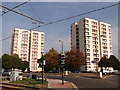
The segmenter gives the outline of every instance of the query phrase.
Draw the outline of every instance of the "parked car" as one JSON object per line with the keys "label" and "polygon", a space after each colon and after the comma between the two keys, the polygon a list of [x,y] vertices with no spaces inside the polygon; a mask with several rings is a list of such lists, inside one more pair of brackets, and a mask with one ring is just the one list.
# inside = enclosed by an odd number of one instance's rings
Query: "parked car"
{"label": "parked car", "polygon": [[10,76],[11,70],[4,70],[2,73],[3,76]]}
{"label": "parked car", "polygon": [[82,73],[79,71],[74,71],[71,73]]}
{"label": "parked car", "polygon": [[115,74],[114,70],[110,69],[103,69],[103,73],[106,74]]}
{"label": "parked car", "polygon": [[58,70],[50,70],[52,71],[48,71],[48,73],[60,73],[60,71]]}
{"label": "parked car", "polygon": [[98,69],[98,72],[103,72],[103,74],[115,74],[115,69],[114,71],[113,67],[105,67],[107,68],[103,67],[101,68],[100,66]]}

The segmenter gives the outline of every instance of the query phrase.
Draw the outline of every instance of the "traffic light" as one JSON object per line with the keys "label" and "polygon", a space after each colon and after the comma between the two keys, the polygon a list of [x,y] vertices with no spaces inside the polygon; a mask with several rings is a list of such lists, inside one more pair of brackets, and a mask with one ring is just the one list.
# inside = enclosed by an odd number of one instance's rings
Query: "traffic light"
{"label": "traffic light", "polygon": [[60,63],[61,58],[61,54],[59,54],[58,56],[58,60]]}
{"label": "traffic light", "polygon": [[65,55],[63,54],[59,54],[58,56],[58,60],[60,63],[61,64],[65,64]]}

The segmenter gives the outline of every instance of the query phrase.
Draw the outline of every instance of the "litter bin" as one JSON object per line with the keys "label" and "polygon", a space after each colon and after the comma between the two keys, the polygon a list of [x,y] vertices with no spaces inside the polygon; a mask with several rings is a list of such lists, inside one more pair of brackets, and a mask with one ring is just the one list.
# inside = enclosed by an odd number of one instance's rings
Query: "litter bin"
{"label": "litter bin", "polygon": [[36,79],[36,75],[32,75],[32,79]]}

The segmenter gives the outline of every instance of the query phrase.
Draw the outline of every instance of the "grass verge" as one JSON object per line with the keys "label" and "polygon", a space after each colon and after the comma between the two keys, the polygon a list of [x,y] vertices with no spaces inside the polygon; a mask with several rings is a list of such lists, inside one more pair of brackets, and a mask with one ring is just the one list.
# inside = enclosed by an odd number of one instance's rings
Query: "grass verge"
{"label": "grass verge", "polygon": [[41,88],[47,88],[48,86],[48,82],[44,80],[43,83],[45,84],[42,84],[42,80],[40,79],[33,79],[29,78],[29,79],[20,80],[14,81],[9,82],[12,83],[21,85],[34,87]]}

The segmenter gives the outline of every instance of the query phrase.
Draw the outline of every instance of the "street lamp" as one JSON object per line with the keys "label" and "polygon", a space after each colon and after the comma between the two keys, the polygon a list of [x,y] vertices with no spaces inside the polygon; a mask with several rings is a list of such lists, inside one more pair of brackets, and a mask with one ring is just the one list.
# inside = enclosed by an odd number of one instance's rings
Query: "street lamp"
{"label": "street lamp", "polygon": [[62,43],[62,55],[63,53],[63,41],[60,40],[58,41]]}

